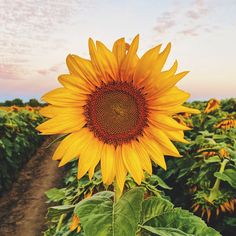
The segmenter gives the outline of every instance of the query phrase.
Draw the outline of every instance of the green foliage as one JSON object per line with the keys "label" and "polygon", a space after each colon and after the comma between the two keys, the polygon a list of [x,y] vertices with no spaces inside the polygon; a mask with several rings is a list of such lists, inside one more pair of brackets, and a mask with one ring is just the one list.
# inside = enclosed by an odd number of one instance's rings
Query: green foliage
{"label": "green foliage", "polygon": [[23,100],[19,98],[16,98],[12,100],[12,105],[17,105],[15,106],[23,107],[24,105]]}
{"label": "green foliage", "polygon": [[12,100],[5,100],[4,102],[0,102],[0,106],[10,107],[11,106],[15,105],[21,107],[28,105],[28,106],[35,107],[43,106],[45,105],[44,103],[40,103],[37,99],[33,98],[28,100],[30,101],[26,102],[23,102],[23,100],[19,98],[16,98]]}
{"label": "green foliage", "polygon": [[122,236],[130,236],[135,235],[138,227],[143,197],[143,190],[139,188],[140,189],[133,189],[124,194],[115,204],[111,198],[112,194],[107,194],[107,192],[102,192],[95,194],[92,198],[86,199],[82,201],[76,206],[75,212],[79,217],[86,236],[91,236],[95,235],[100,236]]}
{"label": "green foliage", "polygon": [[[232,127],[227,129],[223,129],[217,128],[217,124],[221,121],[227,119],[236,119],[236,99],[230,99],[221,101],[221,107],[208,114],[204,113],[207,102],[194,102],[187,105],[202,110],[202,114],[194,115],[190,117],[184,118],[184,122],[192,128],[192,130],[185,132],[186,139],[190,141],[190,145],[176,144],[183,158],[177,160],[168,158],[167,163],[168,168],[166,172],[160,170],[156,170],[156,174],[166,181],[174,189],[166,192],[171,198],[174,204],[193,211],[207,221],[213,227],[227,235],[231,235],[235,228],[227,224],[227,228],[225,228],[226,222],[232,222],[230,219],[234,218],[234,200],[236,197],[235,185],[236,167],[236,129]],[[222,150],[226,153],[222,156]]]}
{"label": "green foliage", "polygon": [[43,137],[38,135],[35,128],[38,124],[42,122],[43,118],[37,113],[33,112],[29,112],[24,110],[17,112],[6,112],[0,110],[0,174],[0,194],[4,191],[10,188],[11,185],[15,178],[16,178],[19,171],[26,161],[30,158],[42,141]]}
{"label": "green foliage", "polygon": [[[110,191],[105,191],[97,193],[90,198],[85,199],[76,204],[74,208],[73,214],[76,214],[80,220],[80,224],[82,228],[81,233],[87,236],[130,236],[167,235],[180,236],[184,235],[199,236],[203,235],[210,236],[219,236],[219,233],[206,225],[204,221],[187,211],[180,208],[174,208],[173,204],[160,196],[159,197],[155,196],[145,199],[144,198],[144,189],[136,187],[126,192],[121,198],[114,202],[114,193]],[[73,209],[73,206],[58,206],[53,209],[58,213],[53,215],[59,217],[59,212],[61,212],[61,216],[65,217],[66,212]],[[61,230],[65,230],[62,227],[59,232],[52,235],[61,235]],[[70,235],[68,231],[65,231],[65,235]],[[49,235],[47,231],[44,235]],[[49,214],[52,209],[51,207]]]}
{"label": "green foliage", "polygon": [[[227,119],[236,119],[235,106],[235,99],[221,102],[221,107],[208,114],[204,113],[185,118],[183,114],[179,114],[192,130],[186,132],[185,137],[191,144],[175,143],[183,157],[178,159],[174,158],[167,158],[167,172],[154,166],[154,175],[146,177],[139,189],[129,175],[125,184],[125,193],[118,201],[114,202],[112,186],[107,187],[102,184],[100,171],[95,172],[94,178],[90,181],[87,176],[78,181],[76,177],[77,169],[77,163],[73,160],[68,167],[68,173],[65,178],[63,188],[46,193],[50,202],[55,202],[58,206],[49,209],[48,218],[50,225],[44,236],[77,235],[125,235],[149,236],[154,235],[167,236],[220,235],[214,228],[220,231],[224,235],[234,235],[236,225],[232,207],[236,202],[235,182],[236,146],[236,129],[232,128],[225,130],[216,127],[220,121]],[[82,230],[78,233],[69,230],[74,213],[79,217]],[[208,102],[191,102],[187,105],[204,111]],[[139,197],[144,188],[144,197]],[[90,194],[94,194],[91,198],[87,198]],[[204,221],[208,223],[212,228],[208,227]],[[63,206],[67,209],[59,209]],[[195,215],[202,216],[201,219]],[[222,150],[226,151],[223,155]]]}
{"label": "green foliage", "polygon": [[37,107],[41,105],[37,99],[33,98],[28,101],[28,105],[32,107]]}

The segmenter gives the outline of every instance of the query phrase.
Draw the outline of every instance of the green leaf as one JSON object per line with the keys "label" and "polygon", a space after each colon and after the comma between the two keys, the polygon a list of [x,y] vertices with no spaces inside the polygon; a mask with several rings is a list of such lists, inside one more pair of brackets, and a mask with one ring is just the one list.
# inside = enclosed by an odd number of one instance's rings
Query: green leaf
{"label": "green leaf", "polygon": [[214,173],[214,176],[220,179],[220,180],[228,182],[233,188],[236,188],[236,170],[234,169],[225,169],[223,173],[217,172]]}
{"label": "green leaf", "polygon": [[135,236],[140,218],[142,203],[144,195],[144,190],[141,188],[134,188],[126,193],[115,203],[112,201],[111,196],[108,192],[96,194],[92,197],[88,199],[85,199],[78,203],[75,209],[75,213],[80,217],[81,224],[86,236]]}
{"label": "green leaf", "polygon": [[50,207],[48,210],[47,217],[51,219],[52,218],[57,218],[62,214],[67,213],[73,210],[75,206],[73,205],[60,205],[62,206],[58,206]]}
{"label": "green leaf", "polygon": [[63,188],[61,189],[53,188],[45,192],[45,194],[49,200],[53,202],[57,202],[65,198],[65,190],[67,189]]}
{"label": "green leaf", "polygon": [[171,211],[173,208],[174,207],[172,203],[167,200],[160,197],[150,197],[143,202],[142,209],[142,222],[143,224],[151,219],[156,217],[164,213],[165,212]]}
{"label": "green leaf", "polygon": [[203,236],[201,235],[208,236],[219,236],[219,233],[213,229],[208,227],[203,220],[189,212],[180,208],[174,208],[173,204],[167,200],[160,197],[152,197],[144,200],[142,207],[142,218],[140,227],[142,228],[142,232],[146,235],[174,236]]}
{"label": "green leaf", "polygon": [[145,226],[150,226],[154,228],[158,228],[160,227],[165,228],[167,227],[170,231],[170,228],[174,230],[174,229],[178,229],[181,233],[182,234],[174,234],[177,235],[186,235],[203,236],[201,235],[208,236],[220,236],[219,232],[218,232],[211,228],[206,225],[204,221],[200,218],[187,211],[180,208],[173,208],[168,211],[160,213],[159,215],[146,222]]}
{"label": "green leaf", "polygon": [[171,190],[172,188],[165,183],[160,177],[156,175],[152,175],[149,180],[150,183],[155,184],[153,183],[157,182],[157,184],[161,187],[165,189]]}
{"label": "green leaf", "polygon": [[193,234],[189,234],[185,233],[182,231],[178,229],[165,227],[154,227],[156,228],[149,226],[142,226],[140,227],[151,233],[156,235],[163,236],[194,236]]}
{"label": "green leaf", "polygon": [[212,156],[204,160],[205,163],[212,163],[221,162],[221,158],[220,160],[219,156]]}

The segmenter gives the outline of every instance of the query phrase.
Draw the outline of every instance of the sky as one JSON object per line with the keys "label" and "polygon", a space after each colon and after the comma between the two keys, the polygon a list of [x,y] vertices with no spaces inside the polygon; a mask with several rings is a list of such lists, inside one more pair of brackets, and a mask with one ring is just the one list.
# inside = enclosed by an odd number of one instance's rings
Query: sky
{"label": "sky", "polygon": [[140,56],[149,48],[161,43],[163,48],[168,42],[172,42],[172,49],[165,68],[169,68],[176,58],[179,63],[179,72],[186,70],[191,71],[182,81],[178,83],[179,87],[191,93],[191,100],[199,100],[213,98],[223,98],[236,97],[236,58],[236,0],[141,0],[98,0],[53,0],[0,0],[0,101],[19,97],[25,100],[33,97],[39,98],[45,93],[60,86],[56,78],[61,74],[68,73],[65,61],[67,55],[71,53],[88,58],[88,37],[102,41],[110,48],[115,40],[124,36],[129,43],[135,35],[140,34],[140,45],[138,54]]}

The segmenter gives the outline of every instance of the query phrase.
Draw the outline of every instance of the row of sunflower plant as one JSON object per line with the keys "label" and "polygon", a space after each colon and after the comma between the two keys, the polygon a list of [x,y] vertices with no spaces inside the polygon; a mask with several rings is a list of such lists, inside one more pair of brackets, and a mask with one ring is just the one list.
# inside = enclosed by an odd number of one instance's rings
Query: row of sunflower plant
{"label": "row of sunflower plant", "polygon": [[178,148],[183,157],[181,160],[168,160],[169,169],[165,172],[158,170],[158,173],[172,188],[168,193],[175,204],[191,211],[205,220],[210,225],[220,231],[224,235],[234,235],[236,227],[235,211],[236,205],[236,100],[232,99],[224,100],[220,102],[212,98],[208,103],[204,102],[193,102],[191,105],[201,110],[202,114],[191,116],[185,113],[179,114],[176,118],[179,122],[184,123],[193,129],[186,132],[186,139],[190,141],[190,144],[185,146],[178,143]]}
{"label": "row of sunflower plant", "polygon": [[187,112],[194,114],[200,114],[199,110],[183,106],[182,105],[191,95],[175,87],[176,83],[186,75],[188,71],[176,73],[178,65],[177,60],[169,70],[162,70],[172,47],[170,43],[161,52],[161,45],[157,45],[139,57],[137,53],[139,42],[138,34],[129,45],[124,38],[118,39],[114,44],[112,50],[108,49],[102,42],[89,39],[89,46],[90,60],[82,58],[76,55],[69,55],[66,61],[70,73],[59,76],[59,82],[63,86],[45,94],[42,99],[50,105],[42,109],[41,114],[50,119],[36,127],[43,135],[56,134],[63,135],[62,140],[58,146],[52,158],[59,161],[59,166],[67,165],[69,172],[65,180],[64,188],[51,190],[46,193],[50,202],[56,202],[57,206],[49,207],[48,218],[51,224],[45,235],[127,236],[154,235],[204,235],[214,236],[220,234],[191,212],[180,207],[175,207],[165,193],[170,188],[156,173],[159,168],[167,169],[165,157],[182,157],[172,142],[178,141],[187,144],[188,140],[184,139],[184,130],[191,130],[187,125],[179,123],[173,118],[176,113]]}
{"label": "row of sunflower plant", "polygon": [[36,126],[43,121],[43,117],[39,113],[35,111],[30,107],[26,107],[20,109],[16,106],[0,109],[0,194],[11,187],[11,185],[17,176],[19,171],[27,160],[29,159],[43,140],[43,137],[38,135],[35,129]]}

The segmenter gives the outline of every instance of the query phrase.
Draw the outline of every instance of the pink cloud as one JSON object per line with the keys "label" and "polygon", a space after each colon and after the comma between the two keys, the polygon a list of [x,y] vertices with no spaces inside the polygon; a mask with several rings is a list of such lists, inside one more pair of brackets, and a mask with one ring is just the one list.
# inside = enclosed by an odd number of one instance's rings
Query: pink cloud
{"label": "pink cloud", "polygon": [[186,36],[198,36],[198,27],[194,27],[192,28],[186,29],[179,32],[180,33],[185,35]]}
{"label": "pink cloud", "polygon": [[40,69],[36,71],[38,74],[45,76],[50,74],[51,73],[58,72],[56,73],[60,72],[60,71],[62,67],[63,64],[64,66],[64,62],[62,63],[60,63],[52,66],[46,69]]}
{"label": "pink cloud", "polygon": [[22,79],[21,75],[22,77],[22,70],[18,67],[20,66],[8,64],[3,64],[1,65],[0,66],[0,79],[3,80],[20,80]]}
{"label": "pink cloud", "polygon": [[154,27],[154,30],[160,33],[164,33],[169,29],[171,28],[176,24],[174,20],[169,19],[165,18],[161,19],[159,22],[158,20],[158,24]]}

